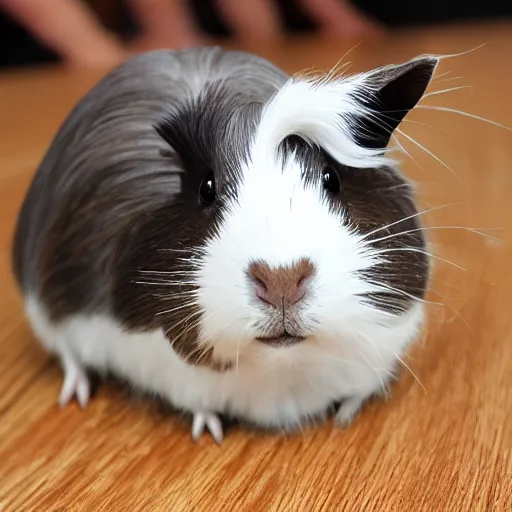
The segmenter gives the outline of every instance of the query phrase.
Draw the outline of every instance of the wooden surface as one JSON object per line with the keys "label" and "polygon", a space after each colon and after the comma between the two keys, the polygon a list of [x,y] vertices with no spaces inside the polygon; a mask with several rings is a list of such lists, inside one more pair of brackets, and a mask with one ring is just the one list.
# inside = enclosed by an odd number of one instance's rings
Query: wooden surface
{"label": "wooden surface", "polygon": [[[191,441],[188,424],[146,402],[131,402],[114,385],[103,386],[85,411],[74,405],[59,411],[56,400],[61,383],[61,370],[41,349],[29,331],[9,269],[10,236],[23,193],[54,132],[73,103],[100,77],[50,69],[0,76],[0,510],[141,510],[422,511],[512,511],[512,150],[512,132],[449,112],[417,109],[400,128],[446,163],[451,171],[404,136],[398,138],[416,162],[404,156],[404,170],[417,181],[423,208],[442,207],[425,216],[428,227],[457,226],[482,229],[506,242],[501,244],[467,229],[429,229],[434,254],[461,267],[437,259],[428,299],[444,305],[431,305],[428,332],[406,360],[412,372],[404,370],[390,400],[371,403],[348,431],[334,430],[330,424],[288,437],[264,436],[241,429],[230,430],[221,448],[205,437],[196,445]],[[356,70],[404,60],[422,53],[458,53],[486,43],[485,47],[467,55],[443,61],[430,92],[467,84],[470,88],[427,97],[422,104],[460,109],[512,126],[512,27],[504,25],[395,34],[384,41],[362,44],[349,55]],[[290,71],[313,65],[323,67],[333,65],[353,43],[303,42],[259,51]]]}

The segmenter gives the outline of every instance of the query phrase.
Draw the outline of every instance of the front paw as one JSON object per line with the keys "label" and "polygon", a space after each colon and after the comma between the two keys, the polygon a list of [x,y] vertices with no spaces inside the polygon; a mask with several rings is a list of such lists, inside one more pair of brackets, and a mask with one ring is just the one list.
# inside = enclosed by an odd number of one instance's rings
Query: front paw
{"label": "front paw", "polygon": [[215,441],[220,445],[223,440],[223,429],[221,421],[217,414],[208,412],[197,412],[193,414],[192,428],[191,432],[193,440],[197,442],[203,434],[206,426]]}
{"label": "front paw", "polygon": [[345,428],[350,426],[358,413],[361,409],[365,401],[366,397],[351,397],[343,400],[335,416],[335,425],[339,427]]}

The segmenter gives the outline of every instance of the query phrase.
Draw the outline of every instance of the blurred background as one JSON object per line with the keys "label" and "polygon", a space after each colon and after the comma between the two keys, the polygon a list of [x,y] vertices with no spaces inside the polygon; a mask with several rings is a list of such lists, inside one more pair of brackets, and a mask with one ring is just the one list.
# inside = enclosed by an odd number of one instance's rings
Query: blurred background
{"label": "blurred background", "polygon": [[294,35],[317,34],[367,40],[384,36],[398,27],[416,27],[451,23],[455,24],[480,20],[500,20],[512,18],[512,0],[422,0],[142,0],[0,0],[0,68],[5,69],[25,67],[54,62],[62,62],[69,66],[102,67],[115,65],[138,51],[159,47],[177,48],[222,40],[244,46],[256,41],[275,42]]}

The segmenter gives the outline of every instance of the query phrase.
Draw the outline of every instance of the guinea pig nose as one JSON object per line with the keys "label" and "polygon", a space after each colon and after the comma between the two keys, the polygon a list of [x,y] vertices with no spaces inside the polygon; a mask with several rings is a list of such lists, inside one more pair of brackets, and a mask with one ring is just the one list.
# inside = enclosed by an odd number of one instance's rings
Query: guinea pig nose
{"label": "guinea pig nose", "polygon": [[297,303],[305,297],[309,281],[315,272],[315,268],[313,264],[309,259],[303,258],[291,266],[271,267],[266,263],[261,261],[251,263],[248,269],[248,275],[253,284],[255,294],[262,302],[280,309],[287,305],[292,305]]}

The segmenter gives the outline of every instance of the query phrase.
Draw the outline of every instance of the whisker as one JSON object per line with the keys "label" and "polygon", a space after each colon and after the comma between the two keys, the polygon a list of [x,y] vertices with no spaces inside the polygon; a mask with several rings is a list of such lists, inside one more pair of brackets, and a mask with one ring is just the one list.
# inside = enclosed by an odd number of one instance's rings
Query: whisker
{"label": "whisker", "polygon": [[[372,366],[370,362],[365,356],[363,352],[359,350],[357,352],[367,366],[368,367],[373,370],[379,380],[380,384],[385,396],[388,396],[389,391],[389,387],[384,381],[378,370]],[[365,336],[355,336],[361,340],[366,341],[367,346],[369,346],[373,349],[375,353],[378,353],[373,345],[369,341]]]}
{"label": "whisker", "polygon": [[[178,287],[189,286],[195,286],[197,289],[197,283],[191,282],[175,282],[161,281],[163,282],[157,281],[134,281],[135,284],[147,285],[166,286],[174,286]],[[194,291],[196,290],[191,290]]]}
{"label": "whisker", "polygon": [[[440,306],[444,305],[441,303],[429,301],[415,296],[404,291],[384,283],[379,282],[371,280],[365,279],[365,281],[379,288],[383,288],[385,290],[391,291],[404,296],[418,302],[426,304]],[[383,292],[379,289],[369,293],[369,295],[376,292]]]}
{"label": "whisker", "polygon": [[413,370],[410,367],[397,353],[393,352],[392,351],[393,354],[402,365],[409,371],[416,381],[421,387],[426,394],[428,392],[427,391],[425,387]]}
{"label": "whisker", "polygon": [[169,314],[182,309],[193,306],[197,303],[194,301],[190,301],[188,302],[180,305],[174,308],[156,313],[156,317],[164,314]]}
{"label": "whisker", "polygon": [[173,293],[168,295],[164,295],[160,294],[161,297],[168,302],[170,301],[177,300],[182,300],[193,299],[195,303],[196,299],[197,301],[197,295],[195,294],[179,293]]}
{"label": "whisker", "polygon": [[393,138],[394,142],[398,145],[399,149],[411,159],[421,170],[425,172],[425,170],[417,161],[404,147],[400,142],[396,135],[393,135]]}
{"label": "whisker", "polygon": [[[195,319],[191,325],[186,325],[186,322],[191,320],[195,318],[200,312],[196,311],[189,315],[184,319],[173,326],[174,328],[181,324],[185,323],[185,327],[180,330],[178,334],[173,337],[170,345],[174,347],[175,343],[183,337],[187,335],[189,332],[198,327],[200,323],[200,319]],[[168,334],[170,330],[169,328]]]}
{"label": "whisker", "polygon": [[[429,281],[431,283],[438,283],[450,288],[457,292],[461,293],[460,297],[467,297],[467,290],[462,287],[453,284],[432,276],[430,276]],[[378,276],[381,278],[403,278],[414,277],[417,275],[414,273],[406,273],[380,272],[379,270]],[[445,296],[433,286],[427,286],[427,291],[434,293],[441,297]],[[456,295],[449,295],[453,297]],[[420,290],[420,288],[417,289]]]}
{"label": "whisker", "polygon": [[432,254],[427,251],[422,250],[414,248],[391,248],[387,249],[383,249],[378,251],[372,252],[372,255],[379,256],[377,255],[393,252],[412,252],[422,254],[427,256],[431,258],[439,260],[451,265],[461,270],[466,271],[466,269],[449,260],[440,257],[436,255]]}
{"label": "whisker", "polygon": [[[356,333],[352,327],[345,323],[344,324],[344,328],[348,330],[354,338],[361,340],[362,339],[368,346],[374,350],[374,354],[372,355],[376,355],[378,356],[382,363],[384,363],[384,360],[381,354],[377,351],[375,349],[374,345],[370,339],[366,337],[363,333],[359,332]],[[373,365],[370,365],[371,368],[373,368]]]}
{"label": "whisker", "polygon": [[195,247],[191,247],[186,249],[168,248],[161,248],[157,250],[159,251],[172,252],[180,252],[187,253],[187,254],[196,252],[197,253],[204,251],[203,249]]}
{"label": "whisker", "polygon": [[164,271],[144,270],[139,270],[139,272],[144,274],[165,275],[175,275],[179,276],[180,275],[189,276],[193,273],[189,271],[179,271],[181,270],[175,271]]}
{"label": "whisker", "polygon": [[192,266],[196,265],[200,265],[201,263],[194,259],[188,258],[177,257],[176,259],[175,257],[175,261],[182,262]]}
{"label": "whisker", "polygon": [[176,351],[175,344],[180,340],[181,336],[187,333],[187,331],[186,329],[182,331],[179,336],[173,336],[172,339],[168,333],[165,333],[170,341],[171,348],[175,351]]}
{"label": "whisker", "polygon": [[[452,77],[444,78],[440,80],[436,80],[436,82],[440,83],[441,82],[452,81],[456,80],[460,80],[464,78],[465,77],[459,76],[454,76],[456,77]],[[443,73],[445,74],[440,75],[438,76],[443,76],[447,73]]]}
{"label": "whisker", "polygon": [[[411,142],[424,151],[428,154],[452,173],[455,177],[456,176],[459,180],[460,178],[447,164],[431,151],[426,148],[414,139],[408,135],[406,134],[398,128],[396,128],[396,131],[406,138]],[[420,107],[415,107],[418,108]]]}
{"label": "whisker", "polygon": [[[447,131],[438,126],[422,122],[409,119],[404,119],[403,118],[402,123],[414,124],[419,126],[431,128],[440,131],[445,132]],[[390,116],[385,116],[388,117]]]}
{"label": "whisker", "polygon": [[455,113],[460,115],[487,123],[507,130],[512,131],[512,127],[507,126],[495,121],[473,114],[455,109],[447,107],[438,106],[422,105],[418,105],[414,108],[421,109],[426,109],[440,111]]}
{"label": "whisker", "polygon": [[[474,331],[474,330],[461,313],[454,308],[452,307],[451,306],[450,310],[455,316],[461,320],[471,333],[475,332]],[[447,322],[446,318],[443,323],[445,323]]]}
{"label": "whisker", "polygon": [[467,202],[454,202],[456,203],[451,203],[430,208],[403,218],[381,227],[375,229],[364,235],[362,239],[365,239],[380,231],[387,229],[395,225],[410,219],[421,216],[428,213],[439,210],[449,207],[464,204]]}
{"label": "whisker", "polygon": [[499,238],[493,237],[483,232],[483,229],[487,230],[488,231],[497,231],[497,230],[501,231],[502,229],[498,228],[468,228],[470,227],[466,228],[465,229],[473,233],[484,236],[486,238],[502,244],[505,243],[504,240]]}
{"label": "whisker", "polygon": [[428,56],[436,58],[440,60],[455,58],[470,54],[486,46],[486,43],[483,43],[478,46],[474,48],[460,53],[442,55],[444,54],[432,55]]}
{"label": "whisker", "polygon": [[194,349],[189,355],[193,355],[198,354],[200,360],[201,359],[202,359],[208,351],[212,348],[210,345],[196,344],[196,346]]}
{"label": "whisker", "polygon": [[429,97],[450,92],[453,92],[459,90],[468,89],[472,89],[472,87],[468,85],[463,85],[465,86],[458,86],[442,90],[434,91],[423,95],[422,100]]}
{"label": "whisker", "polygon": [[[426,394],[426,389],[425,387],[417,376],[409,366],[405,362],[400,356],[399,354],[390,349],[386,346],[385,345],[381,345],[380,344],[379,349],[385,350],[389,353],[391,354],[407,369],[422,388]],[[363,337],[369,346],[374,347],[370,340],[365,337]]]}
{"label": "whisker", "polygon": [[154,293],[153,296],[158,297],[160,297],[162,300],[167,302],[179,300],[179,301],[186,300],[190,299],[196,301],[197,297],[198,296],[194,294],[180,293],[174,293],[168,294]]}
{"label": "whisker", "polygon": [[412,229],[393,234],[388,235],[383,237],[366,241],[364,245],[371,245],[375,243],[383,241],[397,237],[401,235],[408,234],[415,232],[431,230],[444,229],[459,229],[468,231],[479,235],[489,239],[501,243],[505,243],[500,239],[492,236],[479,230],[485,228],[470,228],[462,226],[449,225],[447,226],[430,226]]}
{"label": "whisker", "polygon": [[196,322],[191,325],[186,327],[180,331],[178,335],[174,336],[171,343],[172,348],[174,349],[176,343],[183,337],[187,335],[190,331],[196,327],[197,327],[198,323]]}
{"label": "whisker", "polygon": [[395,318],[403,313],[408,308],[402,307],[395,302],[391,301],[385,301],[381,299],[377,300],[373,300],[368,297],[364,298],[360,301],[361,304],[370,308],[373,310],[378,310],[379,313],[389,318]]}
{"label": "whisker", "polygon": [[434,77],[432,81],[440,81],[439,79],[442,77],[444,77],[452,72],[453,71],[449,70],[442,73],[438,74]]}
{"label": "whisker", "polygon": [[[200,314],[201,312],[200,310],[196,310],[183,319],[176,323],[170,328],[167,331],[167,333],[179,326],[191,320]],[[194,321],[191,326],[186,326],[174,337],[177,339],[181,338],[185,334],[191,330],[199,325],[199,319]]]}

